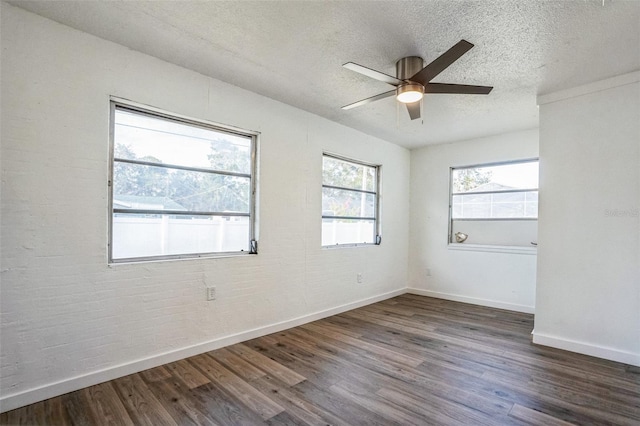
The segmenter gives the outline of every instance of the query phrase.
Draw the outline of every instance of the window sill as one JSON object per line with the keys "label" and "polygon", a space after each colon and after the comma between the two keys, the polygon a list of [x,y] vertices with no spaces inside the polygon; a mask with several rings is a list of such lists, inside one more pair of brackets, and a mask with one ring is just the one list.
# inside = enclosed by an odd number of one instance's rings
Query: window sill
{"label": "window sill", "polygon": [[487,245],[475,244],[451,243],[447,245],[449,250],[471,251],[482,252],[509,253],[513,254],[532,255],[537,255],[537,247],[515,246]]}
{"label": "window sill", "polygon": [[220,253],[204,254],[197,256],[180,255],[161,257],[163,256],[151,257],[127,258],[111,260],[106,264],[110,267],[122,265],[149,264],[147,263],[161,263],[181,261],[188,261],[210,259],[217,259],[249,256],[259,254],[246,251],[241,251],[239,252],[224,252]]}
{"label": "window sill", "polygon": [[345,248],[358,248],[365,247],[378,246],[381,244],[369,243],[355,243],[351,244],[339,244],[324,246],[320,247],[324,250],[327,249],[327,250],[331,250]]}

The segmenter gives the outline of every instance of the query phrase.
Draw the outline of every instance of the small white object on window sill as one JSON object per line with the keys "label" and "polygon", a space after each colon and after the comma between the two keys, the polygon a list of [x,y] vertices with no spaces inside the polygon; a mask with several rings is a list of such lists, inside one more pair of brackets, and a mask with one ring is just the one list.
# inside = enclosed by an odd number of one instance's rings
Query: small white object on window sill
{"label": "small white object on window sill", "polygon": [[537,254],[537,247],[517,246],[487,245],[475,244],[449,243],[448,248],[450,250],[470,251],[485,252],[508,253],[516,254],[533,255]]}
{"label": "small white object on window sill", "polygon": [[461,232],[456,232],[455,234],[455,238],[457,243],[461,243],[465,242],[469,235]]}

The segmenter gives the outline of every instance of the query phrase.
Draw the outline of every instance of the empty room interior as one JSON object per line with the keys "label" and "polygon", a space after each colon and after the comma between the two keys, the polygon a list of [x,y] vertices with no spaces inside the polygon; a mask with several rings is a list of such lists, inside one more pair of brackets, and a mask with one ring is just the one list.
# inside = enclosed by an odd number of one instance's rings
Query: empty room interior
{"label": "empty room interior", "polygon": [[0,424],[299,425],[493,425],[640,424],[640,2],[619,0],[531,1],[37,1],[1,1]]}

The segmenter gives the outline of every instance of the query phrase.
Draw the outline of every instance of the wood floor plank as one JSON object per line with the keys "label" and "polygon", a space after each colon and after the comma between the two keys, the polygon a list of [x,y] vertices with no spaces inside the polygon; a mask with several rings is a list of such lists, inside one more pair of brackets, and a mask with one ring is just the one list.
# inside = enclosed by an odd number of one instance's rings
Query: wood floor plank
{"label": "wood floor plank", "polygon": [[394,301],[386,300],[388,301],[383,301],[376,304],[376,310],[387,313],[392,314],[398,317],[410,317],[414,316],[415,312],[411,310],[406,309],[406,307],[400,306],[398,302]]}
{"label": "wood floor plank", "polygon": [[148,387],[139,374],[133,374],[112,381],[134,424],[139,425],[177,425],[177,423],[170,415]]}
{"label": "wood floor plank", "polygon": [[287,355],[291,360],[282,362],[290,362],[297,370],[305,372],[305,376],[312,382],[319,387],[327,389],[334,384],[353,374],[352,365],[341,363],[331,357],[324,356],[321,350],[310,343],[298,340],[287,331],[267,337],[273,342],[276,349],[269,352],[275,359],[279,359],[282,353]]}
{"label": "wood floor plank", "polygon": [[387,348],[382,345],[373,345],[363,341],[363,340],[354,338],[342,333],[338,333],[315,323],[310,323],[300,327],[304,329],[308,329],[343,342],[368,351],[383,359],[387,359],[402,363],[412,367],[419,365],[424,360],[409,356],[391,349]]}
{"label": "wood floor plank", "polygon": [[325,426],[329,424],[340,424],[344,421],[307,400],[303,398],[287,385],[276,378],[267,375],[256,379],[251,382],[252,386],[264,393],[270,395],[273,400],[283,407],[288,412],[297,419],[309,425],[316,426]]}
{"label": "wood floor plank", "polygon": [[165,365],[153,368],[144,371],[140,373],[142,375],[146,382],[152,382],[164,380],[171,378],[171,374]]}
{"label": "wood floor plank", "polygon": [[252,410],[258,414],[265,420],[270,419],[285,410],[273,401],[267,396],[261,393],[239,377],[216,361],[213,357],[206,355],[199,355],[190,359],[191,362],[213,381],[219,383],[222,387]]}
{"label": "wood floor plank", "polygon": [[369,393],[366,391],[353,385],[353,383],[343,381],[333,386],[329,390],[346,400],[349,400],[372,412],[379,412],[390,424],[413,425],[418,426],[425,423],[415,415],[413,415],[399,407],[387,403],[386,399],[379,397],[379,395]]}
{"label": "wood floor plank", "polygon": [[560,426],[570,426],[572,424],[532,409],[522,406],[515,403],[509,415],[512,417],[522,420],[530,424],[535,425]]}
{"label": "wood floor plank", "polygon": [[[524,354],[517,352],[509,352],[506,356],[515,361],[517,361],[529,368],[547,372],[553,375],[569,375],[573,378],[584,379],[585,381],[601,383],[612,387],[626,390],[637,394],[639,374],[626,374],[623,372],[616,372],[614,377],[610,371],[604,371],[593,368],[584,368],[582,363],[577,363],[575,358],[570,361],[566,361],[551,359],[547,357],[532,356],[531,354]],[[576,359],[579,356],[575,354]]]}
{"label": "wood floor plank", "polygon": [[428,403],[411,394],[398,389],[394,389],[382,388],[376,393],[381,397],[399,406],[412,411],[436,424],[459,425],[488,425],[493,423],[485,416],[481,416],[477,413],[471,412],[464,407],[449,403],[445,400],[435,401]]}
{"label": "wood floor plank", "polygon": [[100,425],[104,424],[203,425],[368,425],[545,425],[640,424],[640,368],[532,344],[530,333],[533,326],[533,315],[406,294],[300,326],[199,355],[0,414],[0,425]]}
{"label": "wood floor plank", "polygon": [[[84,392],[82,390],[78,391],[72,392],[62,396],[63,404],[67,413],[72,420],[72,424],[83,425],[91,425],[98,424],[99,419],[95,418],[93,411],[88,402],[84,396]],[[56,419],[47,419],[47,422],[41,423],[34,421],[30,423],[22,423],[25,424],[45,424],[54,423]]]}
{"label": "wood floor plank", "polygon": [[260,415],[249,408],[236,398],[226,392],[223,387],[214,382],[198,387],[189,391],[190,396],[201,403],[204,411],[209,415],[214,417],[216,422],[222,426],[251,425],[257,425],[264,424],[264,421]]}
{"label": "wood floor plank", "polygon": [[190,363],[186,360],[180,360],[166,365],[167,369],[175,376],[180,378],[190,389],[199,387],[205,384],[210,383],[210,379],[203,374]]}
{"label": "wood floor plank", "polygon": [[132,425],[134,424],[111,382],[108,382],[86,388],[81,391],[84,395],[93,414],[95,419],[101,424],[106,425]]}
{"label": "wood floor plank", "polygon": [[[609,421],[619,425],[640,425],[640,408],[602,400],[599,396],[585,394],[572,391],[563,386],[555,385],[546,385],[533,381],[526,382],[526,386],[522,386],[522,382],[514,380],[513,377],[507,377],[496,372],[490,372],[483,376],[484,380],[502,383],[509,383],[509,386],[530,398],[535,397],[544,402],[557,405],[563,409],[575,414],[575,421],[588,417],[594,419],[599,423],[603,423]],[[556,398],[548,398],[548,394],[562,394],[563,398],[560,400]]]}
{"label": "wood floor plank", "polygon": [[266,372],[258,368],[238,355],[225,348],[210,352],[207,354],[226,366],[243,379],[249,381],[265,376]]}
{"label": "wood floor plank", "polygon": [[375,307],[366,307],[362,308],[357,311],[346,312],[339,315],[344,317],[359,318],[363,319],[367,317],[369,321],[383,325],[392,326],[397,328],[403,331],[414,332],[421,334],[426,331],[433,331],[434,327],[426,322],[422,323],[417,323],[414,317],[407,318],[386,312],[382,310],[378,309]]}
{"label": "wood floor plank", "polygon": [[276,377],[289,385],[294,385],[306,379],[304,376],[263,355],[259,352],[251,349],[243,344],[237,344],[228,348],[229,351],[239,356],[263,371]]}
{"label": "wood floor plank", "polygon": [[[291,355],[298,357],[300,361],[317,370],[332,377],[333,381],[331,385],[322,384],[328,388],[345,380],[355,381],[362,383],[384,383],[389,380],[393,380],[392,376],[387,376],[367,367],[378,361],[371,357],[369,362],[363,362],[363,356],[353,351],[353,346],[346,350],[347,345],[339,341],[334,341],[335,346],[326,338],[322,341],[313,339],[310,334],[306,334],[301,330],[289,330],[278,334],[279,341],[285,343],[284,349],[289,351]],[[404,368],[404,365],[395,365],[391,368]],[[310,359],[305,353],[314,355]]]}
{"label": "wood floor plank", "polygon": [[[512,368],[507,367],[499,368],[488,368],[483,377],[489,380],[494,376],[499,376],[504,382],[529,383],[528,387],[537,388],[550,387],[555,392],[564,389],[568,392],[585,395],[587,399],[591,394],[596,395],[594,404],[604,404],[608,406],[625,405],[633,408],[637,402],[637,395],[638,385],[635,386],[635,390],[610,385],[607,380],[593,380],[589,374],[583,376],[577,373],[576,369],[567,369],[560,371],[536,368],[524,363],[515,361]],[[637,410],[633,414],[640,415]]]}
{"label": "wood floor plank", "polygon": [[178,424],[182,426],[193,425],[206,425],[211,426],[216,425],[215,416],[206,408],[200,402],[198,398],[193,397],[191,390],[183,381],[176,377],[170,377],[163,380],[157,380],[147,383],[151,391],[175,421]]}
{"label": "wood floor plank", "polygon": [[308,424],[305,422],[300,420],[293,416],[289,413],[285,411],[269,419],[265,422],[267,425],[280,426],[305,426]]}
{"label": "wood floor plank", "polygon": [[[296,355],[291,351],[287,351],[287,349],[277,345],[277,340],[271,336],[263,336],[263,337],[246,342],[247,345],[286,367],[299,373],[305,377],[305,381],[309,381],[322,388],[327,388],[340,381],[342,377],[336,376],[333,372],[317,367],[322,367],[311,362],[307,362],[301,357]],[[298,383],[305,383],[303,381]]]}
{"label": "wood floor plank", "polygon": [[435,367],[438,368],[444,367],[448,369],[456,370],[463,374],[473,375],[479,377],[487,370],[486,366],[476,358],[469,359],[459,356],[459,348],[453,345],[449,345],[428,339],[417,338],[414,336],[378,336],[365,335],[361,338],[370,343],[375,343],[383,339],[386,343],[412,352],[420,352],[424,360],[422,364],[427,368]]}
{"label": "wood floor plank", "polygon": [[14,410],[0,414],[0,424],[5,425],[41,425],[64,426],[74,424],[68,415],[63,403],[63,397],[56,397],[39,404],[34,404]]}
{"label": "wood floor plank", "polygon": [[389,426],[389,421],[378,412],[372,412],[353,402],[344,398],[328,389],[319,388],[309,381],[305,381],[293,387],[300,396],[308,399],[325,411],[331,413],[343,421],[337,424],[360,426]]}

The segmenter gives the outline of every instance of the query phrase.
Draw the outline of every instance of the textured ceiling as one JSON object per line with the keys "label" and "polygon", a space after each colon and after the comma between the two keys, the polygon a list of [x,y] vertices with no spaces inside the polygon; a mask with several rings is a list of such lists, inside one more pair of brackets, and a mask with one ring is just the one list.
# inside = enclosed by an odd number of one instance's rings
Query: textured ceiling
{"label": "textured ceiling", "polygon": [[[640,69],[640,1],[536,1],[532,0],[448,1],[411,2],[285,1],[268,2],[172,1],[9,1],[14,5],[92,34],[300,108],[408,148],[460,140],[517,130],[537,127],[536,95],[591,82]],[[423,120],[410,121],[405,109],[398,109],[394,98],[389,98],[344,112],[340,106],[392,89],[391,87],[342,68],[343,63],[352,61],[395,76],[395,61],[409,55],[422,56],[427,64],[463,38],[476,45],[433,81],[495,86],[490,96],[429,94],[424,101]]]}

